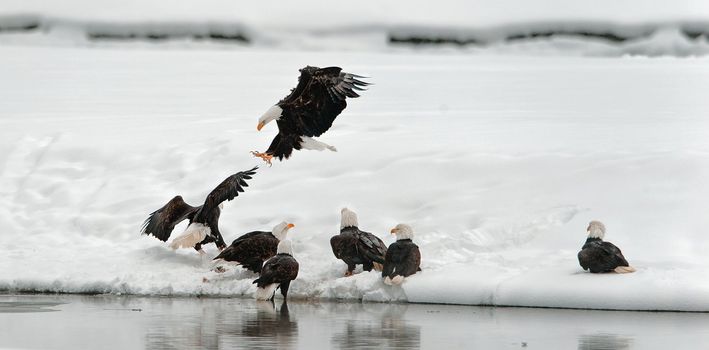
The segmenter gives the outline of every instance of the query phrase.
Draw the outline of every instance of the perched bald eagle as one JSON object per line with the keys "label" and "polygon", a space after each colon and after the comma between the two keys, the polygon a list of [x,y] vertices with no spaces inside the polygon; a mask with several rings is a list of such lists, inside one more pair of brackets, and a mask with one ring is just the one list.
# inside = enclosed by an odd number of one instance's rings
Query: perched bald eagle
{"label": "perched bald eagle", "polygon": [[328,150],[337,151],[334,147],[313,139],[328,131],[337,116],[346,108],[346,97],[356,98],[360,96],[354,90],[365,90],[361,88],[370,84],[357,79],[365,77],[344,72],[340,67],[330,67],[322,68],[307,66],[300,70],[299,84],[292,90],[290,94],[268,110],[259,120],[257,130],[261,129],[270,122],[276,119],[279,131],[266,152],[262,153],[253,150],[252,155],[261,158],[269,164],[274,157],[280,160],[286,159],[290,157],[294,149]]}
{"label": "perched bald eagle", "polygon": [[273,228],[272,232],[259,231],[255,231],[247,233],[234,240],[230,246],[219,254],[214,260],[221,260],[238,263],[249,270],[260,274],[264,261],[276,255],[279,242],[285,239],[289,230],[295,226],[293,223],[281,222]]}
{"label": "perched bald eagle", "polygon": [[606,229],[603,223],[599,221],[591,221],[587,229],[588,237],[580,252],[578,254],[578,259],[581,266],[584,270],[588,270],[593,273],[613,272],[620,273],[628,273],[635,272],[634,268],[630,266],[619,248],[610,242],[603,241]]}
{"label": "perched bald eagle", "polygon": [[190,221],[186,230],[171,242],[170,247],[174,249],[181,248],[194,247],[198,252],[203,253],[202,245],[213,241],[220,249],[224,249],[226,245],[218,228],[218,222],[224,201],[231,200],[238,196],[239,192],[244,192],[244,187],[248,186],[246,181],[252,178],[258,167],[254,167],[250,170],[239,172],[228,177],[209,193],[203,205],[194,207],[186,203],[180,195],[176,196],[164,206],[150,214],[143,224],[141,231],[144,234],[151,235],[163,241],[167,241],[176,225],[186,219]]}
{"label": "perched bald eagle", "polygon": [[385,284],[392,285],[399,285],[404,282],[404,278],[414,274],[420,270],[421,255],[418,246],[412,242],[413,235],[413,230],[409,225],[403,224],[399,224],[391,230],[391,233],[396,235],[397,241],[389,246],[386,253],[382,274]]}
{"label": "perched bald eagle", "polygon": [[255,295],[258,300],[268,300],[273,299],[276,289],[280,288],[282,296],[286,299],[289,287],[291,281],[297,278],[299,268],[299,264],[293,256],[291,242],[288,240],[284,240],[279,243],[278,247],[277,254],[269,259],[264,265],[261,271],[260,277],[252,283],[257,284],[257,290]]}
{"label": "perched bald eagle", "polygon": [[347,270],[344,276],[351,276],[357,264],[362,264],[365,271],[371,271],[373,267],[378,271],[382,271],[385,257],[387,249],[383,241],[371,233],[359,230],[358,223],[357,214],[346,208],[341,209],[341,225],[340,234],[332,237],[330,241],[333,253],[339,259],[343,260],[347,265]]}

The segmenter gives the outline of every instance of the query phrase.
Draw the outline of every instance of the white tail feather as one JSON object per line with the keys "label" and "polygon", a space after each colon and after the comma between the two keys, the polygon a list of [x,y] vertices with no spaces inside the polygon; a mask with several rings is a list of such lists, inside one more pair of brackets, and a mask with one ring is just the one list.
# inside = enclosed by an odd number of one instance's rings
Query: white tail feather
{"label": "white tail feather", "polygon": [[173,249],[184,248],[191,248],[205,239],[207,235],[211,234],[211,230],[208,226],[198,223],[191,223],[188,227],[181,235],[177,237],[171,242],[169,246]]}
{"label": "white tail feather", "polygon": [[636,272],[636,269],[630,266],[619,266],[613,270],[615,271],[613,272],[620,273],[631,273]]}
{"label": "white tail feather", "polygon": [[327,149],[334,152],[337,152],[337,149],[335,147],[314,139],[310,137],[301,137],[302,141],[301,142],[301,147],[305,149],[322,151]]}
{"label": "white tail feather", "polygon": [[276,288],[280,285],[276,283],[272,284],[268,285],[263,288],[257,288],[255,295],[256,299],[259,300],[268,300],[274,295]]}
{"label": "white tail feather", "polygon": [[392,285],[401,285],[404,281],[405,280],[404,276],[398,275],[391,279]]}

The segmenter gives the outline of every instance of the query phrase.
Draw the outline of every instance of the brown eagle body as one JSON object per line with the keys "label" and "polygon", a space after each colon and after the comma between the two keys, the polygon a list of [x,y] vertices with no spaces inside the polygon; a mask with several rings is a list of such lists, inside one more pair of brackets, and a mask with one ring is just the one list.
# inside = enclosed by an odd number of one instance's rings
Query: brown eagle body
{"label": "brown eagle body", "polygon": [[409,239],[400,239],[390,245],[387,250],[385,261],[382,273],[382,277],[388,277],[392,279],[397,276],[407,277],[414,274],[420,270],[421,257],[419,247]]}
{"label": "brown eagle body", "polygon": [[213,259],[222,259],[227,261],[240,263],[244,268],[257,273],[261,272],[264,261],[276,255],[279,240],[271,232],[259,231],[254,231],[243,235],[233,241],[231,245],[217,256]]}
{"label": "brown eagle body", "polygon": [[588,238],[577,256],[580,264],[583,269],[595,273],[611,272],[620,266],[627,267],[630,265],[623,255],[620,249],[612,243],[603,241],[601,238]]}
{"label": "brown eagle body", "polygon": [[272,285],[277,285],[273,288],[280,288],[282,296],[286,299],[289,287],[291,281],[296,279],[299,271],[299,265],[295,258],[292,255],[284,253],[280,253],[267,260],[261,271],[260,277],[253,282],[260,290],[267,289]]}
{"label": "brown eagle body", "polygon": [[362,231],[354,226],[349,226],[341,229],[340,234],[332,237],[330,241],[333,253],[337,258],[343,260],[347,265],[348,269],[347,271],[349,276],[358,264],[362,264],[365,271],[371,271],[373,267],[381,272],[385,259],[387,249],[383,241],[371,233]]}

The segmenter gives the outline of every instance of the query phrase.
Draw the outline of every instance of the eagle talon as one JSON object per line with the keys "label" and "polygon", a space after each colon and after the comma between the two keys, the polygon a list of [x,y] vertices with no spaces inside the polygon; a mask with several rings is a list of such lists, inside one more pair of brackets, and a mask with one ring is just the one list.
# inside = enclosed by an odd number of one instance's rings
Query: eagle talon
{"label": "eagle talon", "polygon": [[345,277],[349,277],[353,275],[353,272],[351,271],[346,271],[344,275]]}
{"label": "eagle talon", "polygon": [[255,151],[251,151],[251,153],[254,157],[258,157],[262,159],[270,166],[272,166],[272,160],[273,156],[267,153],[263,153]]}

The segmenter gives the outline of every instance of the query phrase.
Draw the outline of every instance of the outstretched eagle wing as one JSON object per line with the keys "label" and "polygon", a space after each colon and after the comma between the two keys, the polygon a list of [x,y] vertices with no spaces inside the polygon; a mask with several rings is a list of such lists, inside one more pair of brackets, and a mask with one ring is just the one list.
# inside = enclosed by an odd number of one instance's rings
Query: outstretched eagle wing
{"label": "outstretched eagle wing", "polygon": [[248,187],[246,180],[250,180],[258,168],[257,166],[249,170],[238,172],[228,177],[221,183],[208,195],[202,208],[202,212],[209,213],[221,203],[225,201],[230,200],[238,196],[239,192],[245,192],[244,187]]}
{"label": "outstretched eagle wing", "polygon": [[150,214],[143,224],[141,230],[142,234],[152,235],[157,238],[163,241],[167,241],[172,231],[177,224],[195,214],[201,207],[194,207],[184,202],[183,198],[178,195],[161,208]]}
{"label": "outstretched eagle wing", "polygon": [[291,121],[302,136],[315,137],[319,136],[328,130],[336,118],[346,106],[346,97],[354,98],[359,97],[355,90],[364,90],[364,86],[370,85],[369,83],[359,80],[362,76],[344,72],[340,67],[332,67],[320,68],[308,66],[300,70],[299,84],[288,96],[279,102],[279,106],[283,109],[283,116]]}

